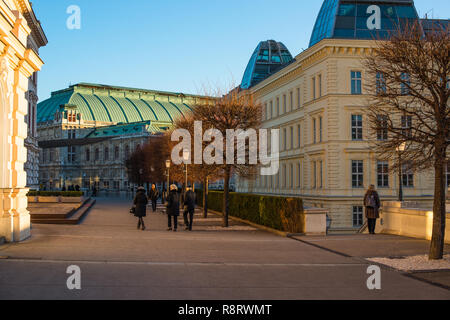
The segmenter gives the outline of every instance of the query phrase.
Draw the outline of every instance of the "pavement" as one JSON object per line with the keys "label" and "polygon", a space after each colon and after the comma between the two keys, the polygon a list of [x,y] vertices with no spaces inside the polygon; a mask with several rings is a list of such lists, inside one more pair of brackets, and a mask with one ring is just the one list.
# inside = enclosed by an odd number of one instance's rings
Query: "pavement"
{"label": "pavement", "polygon": [[[381,268],[381,290],[369,290],[367,286],[369,262],[364,258],[376,254],[383,254],[383,245],[387,254],[426,253],[426,244],[399,237],[371,238],[365,236],[301,237],[297,239],[285,238],[235,222],[230,229],[221,228],[221,218],[212,214],[206,221],[197,213],[193,232],[185,231],[181,227],[177,233],[167,231],[167,218],[161,209],[155,213],[149,211],[146,219],[147,231],[137,231],[137,219],[129,214],[131,200],[116,198],[100,198],[82,224],[74,226],[58,225],[33,225],[32,238],[24,242],[16,244],[5,244],[0,246],[0,299],[49,299],[64,300],[77,299],[200,300],[332,300],[429,299],[450,300],[450,291],[443,285],[431,280],[412,277],[388,268]],[[81,290],[69,290],[67,286],[67,267],[77,265],[81,271]]]}

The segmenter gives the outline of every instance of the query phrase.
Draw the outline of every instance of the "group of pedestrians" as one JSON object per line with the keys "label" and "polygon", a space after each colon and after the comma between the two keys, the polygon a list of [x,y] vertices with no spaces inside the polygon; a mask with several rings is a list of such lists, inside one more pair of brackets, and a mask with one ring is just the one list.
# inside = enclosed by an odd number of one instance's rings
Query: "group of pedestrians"
{"label": "group of pedestrians", "polygon": [[[167,198],[166,212],[168,217],[168,231],[172,231],[176,232],[178,228],[178,218],[180,215],[180,204],[183,203],[183,216],[186,230],[192,231],[195,209],[195,194],[190,187],[186,188],[186,192],[181,197],[178,191],[178,188],[175,184],[170,186],[170,191]],[[144,218],[147,214],[147,207],[150,200],[151,202],[153,212],[157,212],[157,202],[160,195],[158,190],[155,185],[152,185],[147,197],[145,187],[139,187],[136,195],[133,201],[133,207],[131,211],[138,219],[138,230],[144,230],[146,229],[143,217]]]}

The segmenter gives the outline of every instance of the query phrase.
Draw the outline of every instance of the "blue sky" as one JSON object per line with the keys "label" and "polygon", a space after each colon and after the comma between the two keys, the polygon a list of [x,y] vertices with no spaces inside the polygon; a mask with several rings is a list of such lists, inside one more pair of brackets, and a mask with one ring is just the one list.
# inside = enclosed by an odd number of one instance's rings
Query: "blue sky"
{"label": "blue sky", "polygon": [[[51,92],[79,82],[85,82],[197,94],[203,92],[203,88],[228,88],[233,84],[239,84],[248,60],[259,41],[271,39],[283,42],[294,56],[307,48],[312,28],[321,5],[322,0],[286,0],[282,1],[264,0],[112,0],[33,0],[33,6],[49,40],[49,44],[40,51],[45,64],[39,76],[39,96],[41,101],[49,97]],[[420,16],[432,9],[435,18],[450,18],[450,0],[416,0],[415,4]],[[66,11],[71,4],[81,8],[81,30],[69,30],[66,26],[66,21],[69,16]]]}

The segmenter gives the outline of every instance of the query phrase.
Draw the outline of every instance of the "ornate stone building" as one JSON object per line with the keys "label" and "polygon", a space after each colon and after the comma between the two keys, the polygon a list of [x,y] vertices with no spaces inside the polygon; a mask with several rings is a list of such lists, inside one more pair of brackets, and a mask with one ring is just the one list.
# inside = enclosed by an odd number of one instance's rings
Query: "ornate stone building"
{"label": "ornate stone building", "polygon": [[[255,181],[239,181],[236,191],[302,197],[307,205],[329,209],[332,221],[331,228],[337,231],[357,231],[364,222],[363,209],[363,196],[370,183],[376,186],[383,200],[397,200],[400,179],[394,174],[389,172],[390,163],[379,161],[370,146],[371,140],[384,138],[370,135],[366,110],[367,100],[370,94],[365,85],[367,78],[362,59],[365,54],[369,54],[374,45],[373,36],[387,37],[395,22],[401,22],[407,19],[419,19],[413,1],[325,0],[314,27],[309,48],[296,56],[294,60],[275,73],[254,84],[248,89],[264,107],[263,127],[280,129],[280,170],[277,175],[260,177]],[[433,171],[412,173],[405,163],[402,179],[406,200],[428,203],[433,199]],[[250,59],[250,64],[266,59],[263,51],[254,59]],[[243,89],[251,82],[247,71],[243,81]],[[410,118],[399,119],[406,127],[411,124]],[[429,20],[422,20],[425,32],[429,29]],[[434,23],[449,24],[448,20],[434,21]],[[447,181],[450,186],[450,165],[447,174]]]}
{"label": "ornate stone building", "polygon": [[[30,2],[26,0],[0,0],[0,7],[0,158],[0,236],[5,237],[7,241],[20,241],[30,237],[30,216],[27,210],[27,175],[24,169],[24,165],[27,160],[27,150],[25,145],[28,129],[26,119],[30,106],[30,102],[35,104],[36,82],[32,85],[34,76],[41,68],[43,63],[38,54],[39,48],[45,45],[47,41],[41,26],[34,13]],[[27,141],[32,144],[33,139]]]}
{"label": "ornate stone building", "polygon": [[91,189],[95,186],[99,191],[128,191],[130,187],[126,172],[125,161],[138,146],[144,144],[151,136],[167,130],[178,117],[182,117],[191,110],[191,106],[202,101],[205,97],[175,93],[81,83],[53,93],[51,98],[38,104],[38,138],[41,149],[39,179],[40,187],[47,190],[67,188],[71,186],[79,186],[85,190]]}

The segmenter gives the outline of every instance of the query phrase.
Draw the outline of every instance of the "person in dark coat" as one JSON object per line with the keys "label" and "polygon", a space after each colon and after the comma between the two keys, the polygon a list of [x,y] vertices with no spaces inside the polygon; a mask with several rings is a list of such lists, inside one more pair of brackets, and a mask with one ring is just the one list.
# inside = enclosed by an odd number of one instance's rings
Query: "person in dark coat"
{"label": "person in dark coat", "polygon": [[[177,191],[177,189],[178,189],[176,185],[171,185],[169,194],[168,199],[167,207],[168,221],[168,231],[172,231],[176,232],[177,231],[178,223],[178,217],[180,214],[180,208],[179,195]],[[173,225],[174,223],[173,230],[172,227],[172,216],[173,218]]]}
{"label": "person in dark coat", "polygon": [[152,184],[151,191],[150,189],[149,196],[150,201],[151,199],[153,212],[156,212],[157,208],[157,201],[159,197],[159,193],[158,189],[157,189],[155,184]]}
{"label": "person in dark coat", "polygon": [[369,234],[375,234],[376,223],[380,216],[379,211],[381,204],[379,196],[376,190],[374,185],[371,185],[365,195],[364,199],[365,213],[368,222]]}
{"label": "person in dark coat", "polygon": [[184,211],[183,213],[184,217],[184,221],[186,228],[186,230],[192,231],[192,227],[193,223],[195,208],[195,194],[192,190],[191,188],[186,188],[186,193],[184,197]]}
{"label": "person in dark coat", "polygon": [[142,227],[142,232],[146,229],[143,218],[146,217],[146,209],[148,202],[148,197],[147,199],[145,188],[141,187],[139,187],[136,195],[133,202],[134,203],[135,209],[134,215],[139,218],[138,227],[137,225],[138,230]]}

